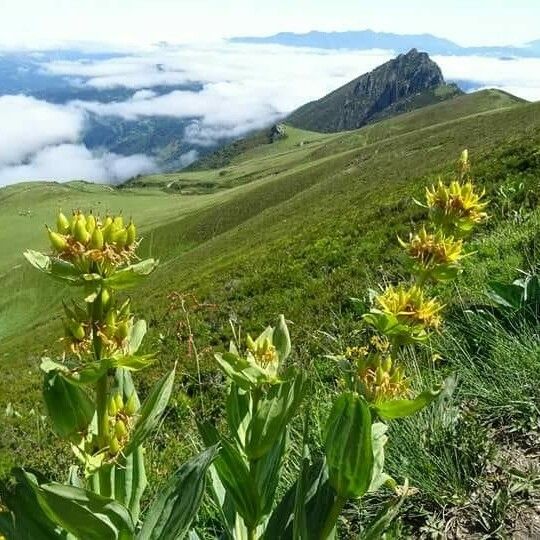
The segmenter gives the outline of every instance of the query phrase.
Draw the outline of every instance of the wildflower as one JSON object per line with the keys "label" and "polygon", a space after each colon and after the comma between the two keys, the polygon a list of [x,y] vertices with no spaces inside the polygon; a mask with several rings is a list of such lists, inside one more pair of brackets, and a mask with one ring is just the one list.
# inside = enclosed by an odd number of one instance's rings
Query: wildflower
{"label": "wildflower", "polygon": [[271,378],[276,378],[279,366],[279,356],[275,347],[268,336],[261,339],[253,340],[249,334],[248,334],[246,342],[247,348],[248,360],[253,362]]}
{"label": "wildflower", "polygon": [[354,386],[364,397],[369,403],[378,403],[402,397],[409,393],[409,382],[404,373],[404,369],[398,365],[390,356],[390,341],[385,337],[376,335],[370,339],[369,344],[361,347],[347,347],[344,355],[352,369]]}
{"label": "wildflower", "polygon": [[396,318],[398,322],[410,326],[419,326],[436,329],[440,326],[441,322],[440,312],[444,306],[435,299],[426,298],[422,289],[416,285],[410,286],[401,285],[387,287],[383,293],[376,297],[376,303],[382,312],[392,315]]}
{"label": "wildflower", "polygon": [[475,225],[484,221],[487,219],[487,214],[484,210],[488,203],[481,201],[485,194],[485,190],[478,192],[471,182],[463,182],[453,181],[447,186],[439,180],[437,185],[430,188],[426,188],[426,198],[427,206],[432,213],[432,218],[435,223],[448,230],[455,230],[465,232],[470,231]]}
{"label": "wildflower", "polygon": [[409,242],[405,242],[398,237],[398,241],[407,252],[413,261],[414,269],[423,282],[428,276],[438,280],[450,279],[454,278],[459,271],[459,261],[464,258],[463,247],[463,241],[455,239],[453,236],[446,235],[441,229],[433,233],[428,233],[424,226],[419,233],[410,235]]}
{"label": "wildflower", "polygon": [[90,269],[93,262],[99,265],[98,271],[106,275],[114,268],[123,264],[127,264],[136,257],[134,252],[138,245],[135,226],[132,221],[124,228],[122,216],[113,217],[108,216],[102,221],[91,213],[86,216],[79,211],[73,213],[71,222],[60,212],[57,216],[57,233],[47,228],[48,235],[52,246],[58,257],[76,265],[86,272],[95,271]]}

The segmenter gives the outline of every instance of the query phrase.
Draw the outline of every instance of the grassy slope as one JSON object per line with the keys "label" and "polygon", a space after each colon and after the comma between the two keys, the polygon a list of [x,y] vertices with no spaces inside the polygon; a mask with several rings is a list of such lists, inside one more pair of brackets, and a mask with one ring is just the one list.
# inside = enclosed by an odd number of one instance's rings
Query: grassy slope
{"label": "grassy slope", "polygon": [[[317,332],[320,328],[346,340],[358,328],[347,298],[381,281],[380,268],[384,267],[386,279],[399,274],[402,263],[395,242],[396,232],[405,235],[410,223],[420,218],[422,213],[409,204],[411,195],[420,196],[422,187],[441,171],[448,171],[462,147],[468,147],[487,186],[518,178],[536,166],[530,155],[540,140],[540,104],[515,105],[515,100],[501,93],[489,91],[462,97],[347,134],[316,135],[289,129],[290,138],[237,155],[226,169],[177,174],[187,182],[210,178],[219,183],[226,177],[236,180],[249,175],[249,182],[233,190],[218,189],[214,195],[191,197],[167,194],[155,188],[122,190],[106,196],[97,189],[96,202],[138,214],[144,208],[141,222],[147,232],[144,250],[164,259],[160,269],[135,297],[135,306],[150,318],[151,329],[147,348],[161,348],[160,367],[141,380],[143,386],[180,356],[185,366],[184,384],[172,405],[167,424],[150,449],[154,475],[162,476],[184,454],[191,451],[189,440],[175,440],[178,421],[189,422],[182,404],[187,393],[198,405],[198,384],[194,383],[180,314],[168,312],[170,291],[194,291],[200,300],[215,307],[209,310],[195,310],[192,321],[203,361],[202,383],[208,412],[220,408],[211,398],[216,391],[215,370],[204,351],[227,340],[227,317],[233,313],[250,328],[259,328],[283,310],[292,321],[299,361],[318,359],[317,377],[326,378],[326,368],[320,356],[327,346]],[[11,400],[23,410],[39,406],[39,374],[32,353],[39,354],[49,333],[58,331],[58,320],[46,323],[42,317],[62,293],[26,270],[20,282],[3,279],[2,298],[10,298],[7,286],[26,299],[26,312],[10,327],[18,332],[2,343],[5,376],[1,390],[0,409]],[[477,243],[478,257],[460,283],[465,299],[481,295],[486,277],[508,279],[534,255],[523,250],[533,239],[538,218],[533,217],[518,229],[496,219]],[[42,438],[33,453],[24,443],[15,454],[3,448],[4,462],[43,463],[58,471],[58,457],[66,455],[45,450],[50,437]],[[21,246],[42,247],[33,226],[18,228],[18,246],[11,246],[10,265],[19,263],[14,254]],[[9,437],[35,441],[35,421],[10,425]],[[427,473],[390,459],[400,475],[404,470],[418,483]],[[58,194],[43,198],[37,230],[57,201]],[[70,206],[89,206],[88,194],[70,194]],[[0,315],[3,321],[12,320],[4,303]],[[160,186],[170,181],[156,176],[148,181]],[[435,485],[445,481],[433,473],[428,480]],[[24,330],[30,321],[34,323],[31,335]],[[417,458],[423,449],[411,449],[412,457]],[[35,286],[35,291],[21,293],[26,286]],[[29,300],[40,305],[29,311]],[[41,295],[47,296],[49,304],[41,303]],[[29,375],[21,379],[21,369]]]}

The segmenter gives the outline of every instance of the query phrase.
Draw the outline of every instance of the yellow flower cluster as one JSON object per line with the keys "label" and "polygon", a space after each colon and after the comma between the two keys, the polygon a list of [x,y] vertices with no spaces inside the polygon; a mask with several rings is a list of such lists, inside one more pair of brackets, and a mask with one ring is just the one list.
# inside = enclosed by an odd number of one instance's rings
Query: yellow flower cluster
{"label": "yellow flower cluster", "polygon": [[129,439],[129,434],[132,429],[134,422],[134,417],[137,411],[137,405],[135,392],[133,392],[125,405],[122,396],[118,393],[109,397],[108,406],[108,415],[109,431],[107,443],[108,445],[108,452],[111,457],[116,456],[127,443]]}
{"label": "yellow flower cluster", "polygon": [[453,226],[456,228],[464,230],[470,230],[473,226],[486,220],[488,215],[485,211],[487,203],[481,201],[485,194],[485,189],[478,193],[471,182],[466,182],[452,181],[447,187],[440,180],[437,185],[430,188],[426,188],[426,200],[428,208],[433,211],[433,220],[443,226],[448,227]]}
{"label": "yellow flower cluster", "polygon": [[409,326],[419,326],[436,329],[440,326],[441,322],[440,311],[445,307],[435,299],[426,297],[423,290],[419,286],[399,284],[399,285],[387,287],[382,293],[376,297],[376,303],[383,312],[395,316],[398,321]]}
{"label": "yellow flower cluster", "polygon": [[405,248],[412,259],[424,268],[428,269],[444,265],[454,265],[460,261],[464,256],[463,251],[463,241],[454,239],[454,237],[446,235],[443,231],[439,230],[434,233],[428,233],[423,226],[419,233],[410,235],[409,242],[405,242],[398,238],[401,246]]}
{"label": "yellow flower cluster", "polygon": [[390,353],[390,344],[388,339],[373,335],[369,346],[357,347],[348,347],[345,352],[345,357],[355,366],[356,378],[363,396],[371,403],[378,403],[389,400],[404,397],[409,394],[409,381],[405,376],[403,367],[396,364],[392,359]]}
{"label": "yellow flower cluster", "polygon": [[126,227],[121,214],[115,217],[107,216],[102,220],[91,213],[87,215],[78,211],[73,213],[71,221],[61,211],[57,217],[56,232],[47,227],[50,243],[58,257],[75,264],[94,262],[104,262],[114,266],[128,262],[135,257],[134,251],[137,246],[137,234],[135,224],[131,221]]}

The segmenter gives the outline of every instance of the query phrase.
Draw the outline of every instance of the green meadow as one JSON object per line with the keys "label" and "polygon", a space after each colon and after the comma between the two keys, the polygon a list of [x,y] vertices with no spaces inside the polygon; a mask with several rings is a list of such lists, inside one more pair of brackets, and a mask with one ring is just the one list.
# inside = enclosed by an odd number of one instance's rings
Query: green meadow
{"label": "green meadow", "polygon": [[[361,344],[360,305],[368,306],[369,290],[405,277],[405,259],[396,237],[405,238],[426,216],[426,210],[413,203],[439,178],[450,180],[460,151],[468,148],[475,182],[487,191],[490,219],[471,237],[472,256],[465,260],[463,273],[450,285],[438,285],[432,290],[445,304],[445,330],[421,350],[409,350],[407,361],[418,388],[451,377],[452,382],[438,401],[419,415],[392,423],[386,456],[389,472],[398,479],[408,478],[415,489],[390,530],[388,538],[533,538],[540,532],[540,345],[537,312],[497,312],[487,294],[492,282],[509,283],[526,273],[537,274],[540,257],[540,103],[529,103],[499,91],[486,90],[445,101],[350,132],[323,135],[286,126],[286,137],[271,144],[239,145],[201,169],[136,178],[119,187],[82,183],[27,183],[0,189],[0,364],[4,373],[0,385],[0,414],[4,428],[0,436],[0,476],[6,476],[13,465],[39,468],[60,479],[72,460],[69,448],[56,439],[45,417],[38,358],[61,352],[61,300],[74,292],[43,277],[23,260],[24,249],[48,250],[44,224],[53,224],[58,209],[118,213],[136,218],[142,238],[140,254],[160,259],[158,270],[133,294],[133,310],[147,319],[150,327],[144,351],[158,351],[157,363],[137,378],[142,394],[178,361],[178,373],[173,395],[160,428],[146,446],[153,495],[182,461],[201,447],[195,421],[202,416],[221,426],[223,415],[224,382],[212,356],[231,339],[230,319],[255,335],[284,312],[293,341],[295,362],[306,368],[315,389],[309,399],[312,447],[321,451],[323,423],[338,387],[335,362],[328,358],[347,345]],[[383,491],[346,507],[339,526],[344,538],[353,538],[363,518],[375,515],[391,495]],[[281,493],[298,470],[301,450],[296,443],[287,456]],[[208,531],[215,525],[215,509],[207,502],[198,518]],[[299,422],[292,427],[296,435],[303,429]]]}

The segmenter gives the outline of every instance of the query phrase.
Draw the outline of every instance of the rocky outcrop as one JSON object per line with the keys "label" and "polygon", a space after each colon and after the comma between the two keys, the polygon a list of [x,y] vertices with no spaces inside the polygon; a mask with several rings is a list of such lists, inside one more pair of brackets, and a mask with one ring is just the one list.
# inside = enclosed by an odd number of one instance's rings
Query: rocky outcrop
{"label": "rocky outcrop", "polygon": [[[385,116],[384,111],[396,110],[402,112],[417,103],[429,104],[424,100],[414,98],[427,92],[427,95],[435,95],[434,89],[446,86],[442,73],[438,65],[429,58],[428,54],[413,49],[406,54],[402,54],[316,101],[308,103],[295,111],[287,118],[287,122],[296,127],[317,131],[328,132],[356,129],[375,119],[380,119]],[[440,96],[450,97],[462,92],[456,87],[447,87],[447,91],[436,93]]]}

